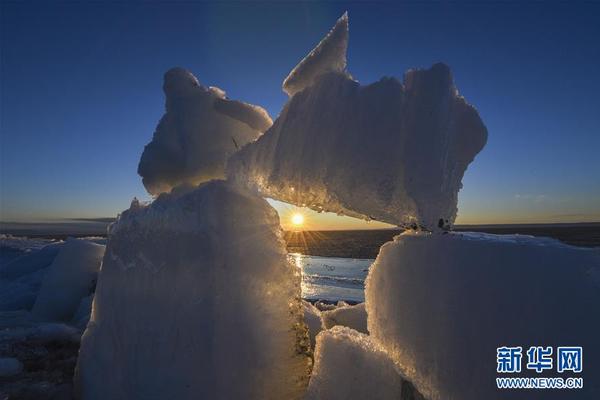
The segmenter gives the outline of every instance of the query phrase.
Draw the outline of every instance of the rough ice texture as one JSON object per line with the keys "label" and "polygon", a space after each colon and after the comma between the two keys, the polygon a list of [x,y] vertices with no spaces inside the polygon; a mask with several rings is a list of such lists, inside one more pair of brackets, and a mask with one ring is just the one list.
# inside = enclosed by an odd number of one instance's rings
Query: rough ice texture
{"label": "rough ice texture", "polygon": [[345,12],[331,30],[309,54],[292,70],[283,83],[283,89],[290,97],[307,87],[312,85],[317,78],[324,73],[329,72],[344,72],[346,68],[346,57],[348,42],[348,16]]}
{"label": "rough ice texture", "polygon": [[326,330],[338,325],[351,328],[362,333],[368,334],[367,323],[367,315],[364,303],[352,306],[342,306],[330,311],[325,311],[321,313],[323,322]]}
{"label": "rough ice texture", "polygon": [[458,192],[467,166],[486,143],[487,131],[476,110],[458,94],[449,68],[443,64],[436,64],[427,70],[411,70],[406,73],[402,82],[394,78],[385,78],[364,87],[344,73],[324,69],[321,74],[313,73],[310,84],[292,96],[271,128],[256,141],[247,145],[229,160],[227,169],[228,177],[242,185],[258,190],[265,196],[321,211],[328,211],[366,219],[373,219],[401,226],[419,226],[432,230],[452,225],[456,216]]}
{"label": "rough ice texture", "polygon": [[311,347],[314,350],[316,343],[316,336],[324,329],[323,324],[321,317],[321,311],[314,306],[310,302],[303,300],[304,320],[309,332]]}
{"label": "rough ice texture", "polygon": [[[584,388],[573,393],[577,398],[600,399],[600,383],[594,377],[600,376],[599,365],[590,360],[600,360],[600,250],[571,247],[551,239],[515,235],[505,236],[475,233],[427,234],[406,233],[384,245],[370,271],[366,285],[366,300],[370,335],[386,348],[401,370],[425,396],[434,399],[488,399],[505,398],[506,392],[496,390],[496,347],[522,345],[525,364],[528,346],[582,346],[584,350],[584,366],[583,370]],[[511,398],[533,399],[533,391],[511,391]],[[565,392],[544,390],[543,398],[565,397]]]}
{"label": "rough ice texture", "polygon": [[310,366],[308,333],[304,324],[300,293],[300,275],[298,269],[288,262],[277,213],[264,199],[236,188],[223,181],[212,181],[190,191],[180,190],[159,196],[151,205],[143,206],[136,202],[111,226],[107,248],[99,278],[91,318],[83,337],[75,380],[77,393],[84,400],[103,399],[296,399],[305,391]]}
{"label": "rough ice texture", "polygon": [[183,184],[195,185],[202,182],[223,177],[225,164],[227,158],[245,144],[255,139],[273,123],[266,111],[260,107],[227,98],[221,89],[214,87],[205,87],[189,72],[181,68],[173,68],[165,74],[163,87],[166,97],[166,112],[158,124],[152,140],[145,148],[138,167],[138,173],[142,176],[144,185],[149,193],[156,195],[162,192],[169,192],[173,187]]}
{"label": "rough ice texture", "polygon": [[367,336],[349,328],[337,326],[330,330],[324,331],[317,336],[317,344],[315,356],[315,364],[305,399],[310,400],[379,400],[402,399],[420,399],[410,384],[404,381],[397,371],[393,362],[382,348]]}
{"label": "rough ice texture", "polygon": [[32,309],[32,313],[42,319],[53,321],[70,321],[83,298],[89,296],[94,290],[98,271],[100,267],[106,246],[95,244],[85,240],[69,238],[45,273],[37,299]]}

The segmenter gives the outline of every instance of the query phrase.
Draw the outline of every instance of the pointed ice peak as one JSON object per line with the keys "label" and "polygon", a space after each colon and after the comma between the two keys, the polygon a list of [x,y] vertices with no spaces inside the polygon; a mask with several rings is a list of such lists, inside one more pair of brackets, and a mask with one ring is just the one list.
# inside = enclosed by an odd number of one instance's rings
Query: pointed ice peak
{"label": "pointed ice peak", "polygon": [[348,26],[348,15],[346,11],[337,21],[335,25],[331,30],[307,56],[292,70],[283,83],[283,90],[291,97],[297,92],[312,84],[319,75],[329,72],[343,72],[346,68],[346,57],[349,31]]}

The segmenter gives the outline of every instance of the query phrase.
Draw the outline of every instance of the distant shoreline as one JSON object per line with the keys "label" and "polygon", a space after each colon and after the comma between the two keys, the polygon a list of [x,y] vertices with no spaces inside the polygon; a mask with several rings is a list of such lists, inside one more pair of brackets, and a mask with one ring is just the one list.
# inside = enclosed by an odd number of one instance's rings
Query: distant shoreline
{"label": "distant shoreline", "polygon": [[[284,232],[288,252],[315,256],[371,259],[376,257],[381,246],[403,231],[399,229],[374,229],[372,230],[350,230],[288,231]],[[550,237],[571,245],[585,247],[593,247],[600,246],[600,222],[590,222],[592,223],[521,224],[456,225],[454,231],[471,231],[495,234],[515,234]],[[108,225],[112,220],[104,219],[84,220],[80,219],[71,221],[63,221],[56,223],[8,223],[0,222],[0,234],[7,234],[15,236],[23,236],[36,239],[43,238],[63,240],[69,237],[78,237],[95,236],[106,237]]]}

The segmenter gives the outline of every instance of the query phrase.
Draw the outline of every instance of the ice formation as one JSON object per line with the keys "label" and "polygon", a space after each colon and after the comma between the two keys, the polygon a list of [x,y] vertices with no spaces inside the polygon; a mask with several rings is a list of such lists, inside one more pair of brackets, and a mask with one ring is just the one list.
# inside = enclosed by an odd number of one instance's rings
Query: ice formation
{"label": "ice formation", "polygon": [[330,330],[324,331],[318,335],[315,357],[315,365],[305,399],[310,400],[346,400],[350,399],[361,400],[420,399],[415,393],[411,385],[404,381],[397,371],[393,362],[376,342],[372,341],[368,336],[348,328],[338,326]]}
{"label": "ice formation", "polygon": [[163,87],[166,97],[166,112],[158,124],[152,140],[145,148],[138,167],[138,171],[148,192],[155,195],[170,191],[173,187],[183,184],[195,185],[202,182],[223,177],[227,158],[245,144],[255,139],[271,125],[272,121],[267,112],[260,107],[227,98],[221,89],[214,87],[205,87],[189,72],[181,68],[173,68],[165,74]]}
{"label": "ice formation", "polygon": [[335,326],[343,326],[351,328],[362,333],[368,334],[367,323],[367,315],[364,302],[363,303],[353,306],[348,305],[339,307],[330,311],[326,311],[321,313],[322,318],[325,329],[329,329]]}
{"label": "ice formation", "polygon": [[106,246],[79,239],[70,238],[66,242],[44,275],[39,293],[32,310],[33,314],[42,319],[54,321],[70,321],[79,306],[82,299],[88,296],[93,292],[98,272]]}
{"label": "ice formation", "polygon": [[[384,346],[402,371],[426,397],[433,399],[495,399],[507,394],[496,389],[496,348],[504,346],[523,346],[523,358],[529,346],[582,346],[584,353],[584,378],[600,376],[600,367],[592,361],[600,359],[600,250],[572,247],[551,239],[515,235],[504,236],[470,233],[430,234],[423,233],[407,233],[384,245],[367,278],[366,293],[369,333]],[[600,381],[586,378],[584,388],[577,391],[577,398],[600,398]],[[511,398],[531,399],[532,391],[511,391]]]}
{"label": "ice formation", "polygon": [[191,190],[183,189],[160,195],[151,205],[143,206],[136,202],[110,228],[108,245],[99,277],[91,318],[83,337],[75,380],[78,395],[85,400],[102,399],[297,399],[304,393],[310,366],[308,334],[303,321],[303,311],[300,299],[300,277],[298,269],[288,262],[277,213],[265,200],[223,181],[211,181]]}
{"label": "ice formation", "polygon": [[304,320],[309,332],[311,347],[314,350],[316,343],[316,336],[324,329],[323,324],[321,317],[321,311],[314,306],[310,302],[303,300]]}
{"label": "ice formation", "polygon": [[322,73],[333,72],[344,72],[346,68],[346,57],[348,42],[348,16],[345,12],[338,20],[333,28],[309,54],[292,70],[283,83],[283,90],[290,96],[312,85]]}
{"label": "ice formation", "polygon": [[458,192],[465,169],[487,142],[487,131],[476,110],[459,95],[448,67],[437,63],[427,70],[411,70],[405,73],[403,83],[393,77],[363,87],[340,68],[346,59],[340,52],[346,48],[347,35],[338,32],[346,32],[347,19],[343,17],[330,34],[293,72],[284,85],[288,91],[292,81],[303,89],[292,96],[271,128],[256,141],[247,145],[229,160],[227,170],[228,177],[269,197],[320,211],[328,211],[366,219],[373,219],[401,226],[420,226],[431,230],[451,226],[456,216]]}

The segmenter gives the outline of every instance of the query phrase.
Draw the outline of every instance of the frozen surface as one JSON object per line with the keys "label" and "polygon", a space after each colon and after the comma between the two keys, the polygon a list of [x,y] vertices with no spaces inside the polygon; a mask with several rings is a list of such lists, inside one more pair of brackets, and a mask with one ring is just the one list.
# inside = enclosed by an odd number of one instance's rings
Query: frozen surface
{"label": "frozen surface", "polygon": [[255,139],[271,125],[272,121],[267,112],[260,107],[227,98],[221,89],[213,87],[205,87],[189,72],[181,68],[173,68],[165,74],[163,87],[166,97],[166,112],[159,122],[152,140],[145,148],[138,167],[138,171],[148,192],[155,195],[164,192],[169,192],[172,188],[181,184],[197,185],[202,182],[223,177],[225,164],[227,158],[245,144]]}
{"label": "frozen surface", "polygon": [[318,335],[315,359],[315,364],[305,399],[310,400],[375,400],[408,399],[412,388],[406,384],[398,373],[393,363],[384,350],[367,336],[351,329],[337,326],[330,330],[324,331]]}
{"label": "frozen surface", "polygon": [[82,298],[89,296],[94,290],[98,271],[100,267],[106,246],[96,244],[85,240],[69,238],[44,275],[40,290],[32,310],[35,315],[42,319],[53,321],[70,321],[78,307]]}
{"label": "frozen surface", "polygon": [[[495,389],[496,367],[496,348],[504,346],[522,346],[525,353],[528,346],[582,346],[584,350],[584,389],[576,391],[577,398],[600,399],[600,383],[594,378],[600,376],[600,366],[592,361],[600,359],[600,272],[600,250],[571,247],[554,240],[515,235],[502,236],[478,233],[427,234],[405,233],[383,246],[367,280],[366,290],[369,333],[381,343],[394,359],[401,370],[423,394],[432,399],[495,399],[507,394]],[[544,398],[567,398],[565,392],[544,390]],[[532,398],[532,391],[512,391],[510,398]],[[523,370],[527,359],[524,353]]]}
{"label": "frozen surface", "polygon": [[312,256],[308,256],[295,253],[290,255],[291,261],[295,263],[302,271],[302,297],[309,300],[324,300],[330,302],[335,302],[343,300],[355,303],[364,302],[364,281],[367,275],[369,267],[374,260],[368,259],[356,259]]}
{"label": "frozen surface", "polygon": [[345,12],[332,29],[320,42],[290,73],[283,83],[283,90],[290,96],[312,85],[321,74],[329,72],[344,72],[346,67],[346,57],[348,42],[348,16]]}
{"label": "frozen surface", "polygon": [[303,322],[299,270],[288,261],[276,211],[262,198],[240,190],[223,181],[213,181],[187,192],[179,190],[170,194],[163,194],[147,207],[134,202],[111,227],[107,249],[98,281],[91,319],[84,334],[75,379],[77,391],[84,400],[101,399],[296,399],[304,392],[310,366],[308,333]]}
{"label": "frozen surface", "polygon": [[37,298],[46,269],[45,268],[11,280],[0,278],[0,311],[31,310]]}
{"label": "frozen surface", "polygon": [[307,326],[309,333],[311,343],[311,347],[314,351],[316,343],[316,335],[324,329],[323,324],[321,317],[321,311],[309,302],[304,300],[303,299],[304,321]]}
{"label": "frozen surface", "polygon": [[[458,94],[449,68],[443,64],[435,64],[429,69],[416,69],[406,72],[402,81],[395,78],[385,78],[363,87],[346,73],[324,68],[321,74],[311,73],[310,85],[290,98],[272,127],[256,141],[247,145],[228,161],[227,176],[241,185],[257,190],[265,196],[297,205],[367,219],[373,219],[401,226],[420,226],[432,230],[452,225],[456,216],[458,191],[466,168],[486,143],[487,131],[476,110]],[[300,71],[301,64],[293,75],[305,76]],[[344,18],[337,23],[344,26]],[[312,69],[322,64],[316,62]]]}
{"label": "frozen surface", "polygon": [[348,305],[338,307],[334,310],[322,312],[322,318],[325,329],[329,329],[335,326],[343,326],[348,327],[362,333],[368,334],[367,323],[367,315],[364,303],[352,306]]}
{"label": "frozen surface", "polygon": [[[59,251],[62,247],[64,243],[49,244],[39,248],[33,243],[29,242],[33,247],[27,247],[8,262],[0,267],[0,280],[12,280],[40,270],[48,266],[53,262]],[[28,239],[18,240],[23,244]],[[2,247],[4,252],[6,247]]]}

